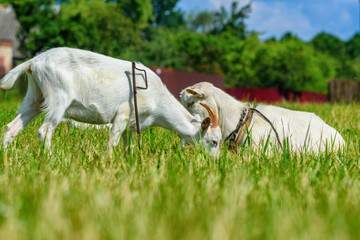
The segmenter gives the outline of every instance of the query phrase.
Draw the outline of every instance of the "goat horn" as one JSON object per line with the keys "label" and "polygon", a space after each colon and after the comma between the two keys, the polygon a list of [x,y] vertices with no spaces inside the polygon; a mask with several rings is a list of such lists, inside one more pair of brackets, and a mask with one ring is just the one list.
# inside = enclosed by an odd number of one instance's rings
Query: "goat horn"
{"label": "goat horn", "polygon": [[204,107],[208,112],[209,115],[211,119],[212,128],[214,128],[218,126],[219,126],[218,121],[218,119],[216,115],[211,107],[203,103],[200,103],[200,105]]}

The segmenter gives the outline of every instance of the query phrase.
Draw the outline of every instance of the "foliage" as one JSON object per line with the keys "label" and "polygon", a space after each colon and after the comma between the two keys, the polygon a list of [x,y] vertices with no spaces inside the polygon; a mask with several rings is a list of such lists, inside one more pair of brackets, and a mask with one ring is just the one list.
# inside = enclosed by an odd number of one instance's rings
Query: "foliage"
{"label": "foliage", "polygon": [[114,3],[105,3],[101,0],[97,1],[93,1],[89,4],[85,4],[86,0],[78,0],[67,4],[63,4],[60,14],[61,28],[61,35],[66,43],[67,46],[86,49],[114,56],[119,56],[123,51],[126,46],[141,42],[141,30],[138,25],[133,22],[131,18],[125,17],[122,8],[118,5]]}
{"label": "foliage", "polygon": [[[346,141],[346,148],[338,154],[325,152],[318,155],[306,154],[297,156],[286,151],[282,152],[270,148],[271,155],[252,151],[251,147],[242,149],[237,153],[226,152],[223,148],[220,159],[213,159],[201,153],[198,148],[191,146],[181,149],[179,137],[169,131],[155,128],[142,132],[142,151],[134,148],[128,153],[120,146],[100,160],[109,131],[105,129],[82,129],[61,125],[56,130],[53,136],[52,155],[48,156],[42,143],[38,142],[36,131],[42,123],[43,116],[36,118],[15,140],[6,151],[0,151],[0,239],[7,239],[200,239],[330,239],[357,239],[360,234],[360,183],[359,158],[360,154],[359,127],[360,118],[359,105],[306,105],[290,104],[288,108],[314,112],[341,132]],[[7,123],[14,118],[20,101],[7,99],[0,103],[0,121]],[[1,127],[0,135],[4,134],[5,126]]]}
{"label": "foliage", "polygon": [[245,19],[250,17],[251,3],[242,6],[236,1],[232,2],[229,9],[222,7],[216,11],[192,12],[185,18],[184,14],[177,6],[178,0],[91,0],[65,0],[59,1],[51,0],[25,1],[11,0],[21,27],[18,36],[20,43],[20,49],[27,57],[31,57],[44,50],[55,47],[64,46],[86,49],[115,57],[138,61],[150,65],[175,68],[181,70],[196,71],[224,76],[226,85],[237,87],[271,87],[295,91],[308,90],[326,93],[328,80],[333,78],[360,79],[360,59],[359,34],[356,34],[346,42],[331,34],[319,33],[308,44],[290,32],[285,33],[279,40],[272,38],[262,42],[258,33],[249,31],[245,24]]}
{"label": "foliage", "polygon": [[177,28],[185,24],[184,14],[180,9],[176,9],[176,6],[179,0],[151,0],[153,7],[155,21],[153,22],[157,25],[155,26],[160,26],[173,28]]}
{"label": "foliage", "polygon": [[229,32],[234,35],[238,37],[240,39],[245,39],[246,35],[246,29],[244,21],[247,17],[248,19],[251,9],[251,3],[249,3],[239,9],[239,2],[235,1],[234,0],[231,4],[230,12],[229,14],[223,6],[222,6],[220,10],[220,11],[215,13],[216,20],[215,27],[212,32],[215,34],[218,34],[224,32]]}
{"label": "foliage", "polygon": [[[146,1],[126,1],[120,4],[98,0],[91,1],[83,0],[73,0],[65,1],[59,6],[54,5],[55,1],[51,0],[43,0],[35,1],[28,0],[18,3],[12,3],[21,26],[19,34],[20,44],[20,50],[28,56],[32,56],[41,51],[51,48],[61,46],[66,46],[87,49],[109,55],[116,56],[120,55],[126,46],[140,42],[143,30],[147,25],[148,19],[151,19],[152,10],[150,0]],[[145,10],[146,3],[149,3],[149,9]]]}
{"label": "foliage", "polygon": [[194,31],[198,31],[199,30],[203,33],[209,33],[215,35],[219,35],[222,33],[227,32],[241,39],[245,39],[247,35],[246,28],[244,21],[247,17],[248,18],[251,11],[251,3],[249,3],[239,9],[239,2],[233,1],[230,7],[230,11],[229,13],[223,5],[219,11],[202,11],[195,15],[191,13],[188,17],[188,24],[190,29]]}
{"label": "foliage", "polygon": [[337,37],[327,33],[320,33],[314,37],[311,42],[315,49],[323,53],[325,53],[337,59],[338,59],[338,64],[336,68],[336,73],[337,71],[336,78],[354,79],[359,78],[359,68],[356,64],[356,60],[353,60],[358,57],[359,51],[359,41],[360,39],[358,35],[354,35],[352,39],[351,38],[348,42],[344,42]]}
{"label": "foliage", "polygon": [[[299,40],[290,37],[289,40],[284,39],[280,42],[267,43],[262,46],[257,53],[253,63],[255,63],[253,67],[255,70],[257,78],[264,81],[261,85],[267,87],[275,87],[282,90],[286,90],[290,89],[296,91],[307,90],[326,89],[327,83],[321,81],[324,79],[328,79],[334,77],[335,75],[333,71],[331,71],[332,66],[330,61],[326,61],[320,54],[316,54],[312,47]],[[254,86],[259,86],[258,83]]]}
{"label": "foliage", "polygon": [[51,48],[52,47],[62,45],[64,44],[59,32],[59,25],[57,21],[57,9],[53,8],[55,1],[53,0],[41,0],[37,1],[27,0],[22,1],[13,1],[12,4],[19,22],[21,26],[17,36],[20,43],[19,50],[28,57],[32,56],[43,49],[44,46]]}
{"label": "foliage", "polygon": [[192,31],[197,32],[195,31],[199,31],[203,33],[209,33],[213,28],[214,20],[216,12],[206,11],[202,11],[196,14],[192,13],[189,13],[187,16],[188,28]]}
{"label": "foliage", "polygon": [[256,34],[249,37],[243,40],[239,40],[238,38],[227,32],[221,35],[222,42],[226,44],[221,44],[222,50],[222,54],[220,58],[221,68],[227,80],[226,84],[229,86],[244,87],[258,86],[262,86],[261,81],[256,75],[256,71],[253,66],[256,65],[255,59],[258,52],[262,45]]}
{"label": "foliage", "polygon": [[356,33],[349,41],[345,43],[346,53],[346,54],[349,58],[354,59],[359,58],[360,54],[360,34],[358,33]]}
{"label": "foliage", "polygon": [[160,27],[150,29],[151,41],[142,41],[141,43],[125,48],[123,52],[120,56],[121,58],[131,60],[135,60],[139,59],[144,64],[150,66],[154,66],[169,67],[177,69],[183,69],[185,65],[184,54],[178,50],[176,45],[177,33],[169,29]]}
{"label": "foliage", "polygon": [[345,45],[343,41],[342,41],[337,37],[331,34],[326,33],[322,32],[324,33],[320,33],[314,37],[311,41],[311,43],[314,47],[315,49],[329,54],[330,55],[337,57],[343,57],[345,53]]}
{"label": "foliage", "polygon": [[220,73],[221,71],[218,59],[221,55],[221,50],[219,47],[220,44],[217,37],[212,35],[198,34],[194,32],[189,31],[185,31],[178,34],[176,39],[176,43],[177,49],[185,54],[186,69],[190,71],[195,71],[211,73],[213,74]]}

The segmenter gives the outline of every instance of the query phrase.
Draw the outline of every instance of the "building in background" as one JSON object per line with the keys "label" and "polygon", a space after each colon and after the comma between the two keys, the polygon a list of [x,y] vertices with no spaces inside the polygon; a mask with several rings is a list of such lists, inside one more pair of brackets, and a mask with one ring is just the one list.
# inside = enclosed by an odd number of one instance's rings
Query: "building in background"
{"label": "building in background", "polygon": [[0,5],[0,79],[4,75],[9,71],[10,71],[16,62],[24,60],[24,57],[18,50],[19,43],[16,37],[20,25],[17,20],[14,12],[10,5]]}

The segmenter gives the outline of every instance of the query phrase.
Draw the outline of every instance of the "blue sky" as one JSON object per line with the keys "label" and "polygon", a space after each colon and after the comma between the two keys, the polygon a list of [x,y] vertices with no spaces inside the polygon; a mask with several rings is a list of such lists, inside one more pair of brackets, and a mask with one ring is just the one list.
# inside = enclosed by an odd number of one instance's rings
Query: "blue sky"
{"label": "blue sky", "polygon": [[[290,31],[305,41],[309,41],[319,32],[325,32],[333,34],[339,37],[343,40],[347,40],[352,37],[355,33],[359,31],[359,0],[252,0],[252,12],[246,22],[248,30],[254,30],[262,33],[259,38],[264,39],[274,36],[279,39],[285,32]],[[229,8],[233,0],[180,0],[177,6],[186,12],[193,11],[195,12],[205,10],[218,10],[222,6]],[[242,6],[249,2],[249,0],[237,0]]]}

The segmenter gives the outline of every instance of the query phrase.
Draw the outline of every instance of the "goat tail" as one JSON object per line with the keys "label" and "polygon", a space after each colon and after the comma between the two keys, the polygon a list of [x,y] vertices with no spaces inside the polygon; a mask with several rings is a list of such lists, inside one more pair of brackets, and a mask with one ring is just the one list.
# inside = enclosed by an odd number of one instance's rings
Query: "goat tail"
{"label": "goat tail", "polygon": [[31,69],[29,64],[27,63],[29,62],[25,62],[17,66],[7,73],[0,81],[0,88],[4,89],[5,90],[11,89],[17,80],[25,76],[25,70],[29,71],[31,74]]}

